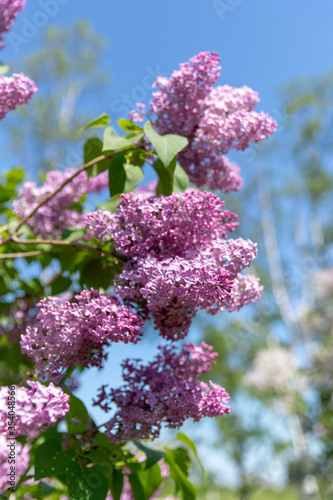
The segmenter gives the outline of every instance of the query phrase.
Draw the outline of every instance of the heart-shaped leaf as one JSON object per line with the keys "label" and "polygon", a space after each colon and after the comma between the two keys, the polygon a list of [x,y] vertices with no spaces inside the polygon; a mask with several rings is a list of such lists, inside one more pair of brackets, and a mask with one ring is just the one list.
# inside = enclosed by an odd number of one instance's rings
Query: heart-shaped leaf
{"label": "heart-shaped leaf", "polygon": [[170,164],[176,155],[188,145],[188,141],[187,138],[178,135],[172,134],[168,134],[161,136],[155,131],[150,121],[148,121],[144,126],[144,131],[146,135],[154,147],[157,154],[165,167],[168,168]]}

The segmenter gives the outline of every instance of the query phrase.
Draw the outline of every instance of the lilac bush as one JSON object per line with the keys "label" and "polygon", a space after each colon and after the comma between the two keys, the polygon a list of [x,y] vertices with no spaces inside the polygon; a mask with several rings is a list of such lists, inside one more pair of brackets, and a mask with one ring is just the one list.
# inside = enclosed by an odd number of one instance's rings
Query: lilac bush
{"label": "lilac bush", "polygon": [[[256,244],[249,240],[229,237],[238,227],[237,215],[227,209],[217,194],[198,189],[204,186],[225,191],[238,190],[242,183],[238,167],[225,156],[231,149],[244,150],[251,143],[263,140],[275,130],[275,123],[266,113],[254,111],[259,99],[257,93],[247,87],[236,89],[227,85],[214,87],[220,74],[218,53],[201,52],[167,78],[157,78],[149,112],[141,102],[130,114],[131,121],[120,120],[124,133],[119,135],[107,125],[109,118],[103,114],[87,126],[106,127],[103,140],[88,139],[82,168],[47,172],[45,183],[24,182],[13,204],[13,214],[2,230],[0,258],[35,258],[52,274],[52,258],[57,261],[59,269],[48,282],[33,280],[27,284],[8,266],[13,285],[9,290],[15,296],[20,282],[26,296],[19,295],[5,310],[5,321],[1,334],[6,349],[20,349],[19,358],[27,373],[22,381],[22,370],[19,366],[15,377],[21,382],[0,386],[0,431],[17,440],[17,487],[22,494],[29,485],[26,474],[40,488],[40,480],[55,476],[62,486],[54,486],[58,498],[81,498],[145,498],[155,498],[166,469],[182,492],[186,478],[187,491],[194,491],[181,467],[185,448],[155,450],[139,441],[159,437],[162,427],[179,428],[188,418],[196,422],[202,418],[226,415],[230,412],[229,395],[219,384],[200,380],[216,362],[217,355],[209,344],[177,343],[191,334],[190,327],[198,311],[216,314],[224,310],[231,312],[259,299],[263,289],[257,277],[245,272],[257,254]],[[119,342],[136,344],[145,334],[144,328],[150,320],[164,341],[155,358],[147,364],[138,359],[122,361],[123,385],[117,388],[103,384],[93,402],[107,413],[107,421],[97,426],[82,402],[74,396],[76,372],[95,367],[102,369],[109,358],[112,362],[112,345]],[[21,74],[0,78],[0,119],[19,104],[27,103],[37,88],[29,78]],[[0,0],[0,33],[6,33],[24,2]],[[111,199],[91,213],[86,210],[85,199],[91,192],[99,192],[109,186]],[[5,436],[0,439],[0,489],[3,493],[8,486],[3,478],[6,468]],[[145,188],[134,189],[143,179],[143,170],[153,167],[159,180]],[[190,439],[179,434],[178,439],[193,448]],[[151,118],[142,128],[136,124],[144,121],[146,115]],[[130,440],[136,447],[135,451],[128,449]],[[100,478],[93,485],[92,476]]]}

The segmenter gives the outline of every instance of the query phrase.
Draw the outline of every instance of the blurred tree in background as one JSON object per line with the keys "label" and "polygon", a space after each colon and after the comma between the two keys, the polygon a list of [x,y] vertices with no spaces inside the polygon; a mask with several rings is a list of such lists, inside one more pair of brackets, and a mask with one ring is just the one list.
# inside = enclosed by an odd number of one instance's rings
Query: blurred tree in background
{"label": "blurred tree in background", "polygon": [[[97,103],[105,102],[104,90],[108,81],[107,75],[98,69],[105,41],[92,29],[87,21],[78,21],[72,26],[65,28],[57,26],[50,26],[43,31],[39,45],[42,48],[30,55],[23,58],[23,67],[20,61],[20,67],[38,83],[39,90],[29,107],[22,107],[8,119],[9,133],[9,147],[20,154],[20,161],[32,172],[57,168],[68,168],[80,164],[82,147],[77,146],[79,128],[90,119],[89,107],[92,114],[96,114]],[[29,132],[22,134],[22,130]]]}
{"label": "blurred tree in background", "polygon": [[[231,321],[220,328],[206,328],[205,340],[216,345],[222,357],[215,368],[214,377],[221,383],[228,384],[234,405],[229,419],[219,419],[219,438],[217,442],[237,465],[239,478],[238,499],[257,498],[260,488],[266,490],[274,477],[274,468],[280,463],[287,472],[289,485],[297,494],[294,498],[327,500],[333,498],[333,399],[332,395],[333,323],[332,305],[333,293],[333,227],[331,218],[333,187],[333,143],[331,129],[333,114],[333,75],[329,75],[311,80],[301,80],[286,86],[280,93],[285,128],[268,144],[264,142],[251,150],[258,168],[253,168],[244,188],[237,198],[228,200],[228,206],[237,203],[241,227],[246,227],[250,237],[258,242],[259,252],[256,263],[256,273],[260,273],[265,289],[264,298],[246,311],[247,317],[240,313],[238,322]],[[276,431],[274,417],[268,429],[262,418],[269,410],[284,419],[290,435],[289,443]],[[258,454],[255,474],[249,466],[247,457],[257,450]],[[260,444],[266,442],[264,456],[267,460],[261,460]],[[280,498],[289,498],[285,489]],[[252,414],[251,424],[244,416]]]}

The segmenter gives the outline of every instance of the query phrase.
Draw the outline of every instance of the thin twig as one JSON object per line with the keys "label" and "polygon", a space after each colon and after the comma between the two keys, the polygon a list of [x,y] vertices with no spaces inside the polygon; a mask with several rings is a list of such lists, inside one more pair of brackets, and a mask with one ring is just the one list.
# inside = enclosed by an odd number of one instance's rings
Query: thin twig
{"label": "thin twig", "polygon": [[17,221],[12,221],[12,222],[5,225],[0,228],[0,233],[4,232],[17,224]]}
{"label": "thin twig", "polygon": [[46,254],[61,252],[68,252],[75,251],[74,247],[73,249],[60,249],[40,250],[32,251],[28,252],[24,252],[10,253],[0,254],[0,259],[11,259],[20,258],[31,257]]}
{"label": "thin twig", "polygon": [[[68,184],[78,175],[82,172],[87,170],[94,165],[103,161],[106,159],[109,159],[116,155],[120,151],[114,151],[110,153],[105,155],[101,155],[98,157],[88,162],[76,171],[59,186],[56,190],[51,193],[43,200],[26,216],[21,220],[15,230],[14,234],[17,234],[17,232],[41,207],[49,201],[55,196]],[[125,152],[134,148],[130,147],[126,149],[123,149],[122,152]]]}
{"label": "thin twig", "polygon": [[102,256],[107,257],[113,257],[120,261],[125,262],[125,260],[114,252],[110,251],[106,251],[100,248],[89,245],[83,243],[75,242],[70,242],[61,240],[35,239],[23,240],[19,238],[14,234],[9,238],[9,242],[12,242],[23,245],[38,245],[45,244],[63,247],[63,248],[54,249],[46,250],[37,250],[29,252],[20,252],[14,253],[0,254],[0,259],[11,258],[26,257],[30,257],[44,254],[61,252],[72,251],[79,249],[85,250],[96,253]]}
{"label": "thin twig", "polygon": [[20,383],[19,385],[18,383],[18,387],[22,387],[32,375],[34,375],[36,368],[37,367],[33,367],[29,372],[28,371],[24,378]]}
{"label": "thin twig", "polygon": [[34,245],[47,244],[57,246],[55,245],[66,247],[79,248],[107,256],[118,257],[112,252],[105,251],[99,248],[93,246],[78,242],[71,242],[62,240],[46,239],[31,239],[23,240],[16,237],[14,233],[11,238],[11,241],[24,245]]}

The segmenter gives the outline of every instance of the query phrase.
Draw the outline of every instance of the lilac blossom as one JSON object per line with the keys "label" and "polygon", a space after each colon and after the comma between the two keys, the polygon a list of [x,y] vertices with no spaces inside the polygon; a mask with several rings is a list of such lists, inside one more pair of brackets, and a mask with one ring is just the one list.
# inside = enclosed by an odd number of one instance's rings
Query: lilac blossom
{"label": "lilac blossom", "polygon": [[111,240],[112,234],[112,230],[110,229],[112,221],[112,216],[111,212],[104,208],[102,210],[98,210],[92,213],[85,214],[84,219],[84,226],[88,228],[88,231],[85,237],[88,239],[96,238],[102,243],[106,242]]}
{"label": "lilac blossom", "polygon": [[18,74],[14,74],[10,77],[4,76],[0,76],[0,120],[4,118],[8,112],[14,110],[19,105],[28,103],[32,96],[38,89],[33,81],[22,73]]}
{"label": "lilac blossom", "polygon": [[138,193],[122,194],[122,199],[114,216],[114,224],[112,228],[115,250],[121,254],[131,257],[143,257],[148,253],[160,258],[181,255],[208,245],[211,239],[219,237],[226,238],[226,231],[231,232],[235,230],[237,216],[231,212],[223,209],[224,203],[215,194],[208,192],[196,192],[192,191],[185,193],[174,193],[170,196],[148,197]]}
{"label": "lilac blossom", "polygon": [[[226,308],[230,311],[238,309],[243,305],[260,298],[262,290],[254,277],[255,286],[254,290],[248,285],[249,290],[238,284],[242,282],[243,277],[239,276],[239,272],[249,265],[256,255],[256,246],[249,240],[236,239],[215,241],[216,247],[211,247],[199,253],[195,256],[175,257],[159,260],[151,255],[145,258],[133,259],[125,263],[116,283],[117,292],[123,299],[132,302],[141,303],[145,300],[145,308],[154,320],[155,328],[159,330],[162,336],[170,340],[175,340],[186,336],[193,319],[199,309],[205,309],[209,314],[214,314]],[[249,277],[244,277],[246,285]]]}
{"label": "lilac blossom", "polygon": [[[82,172],[66,185],[49,201],[40,207],[34,215],[28,219],[28,223],[33,233],[44,238],[51,236],[55,237],[60,236],[62,228],[79,227],[83,227],[84,223],[84,215],[70,207],[88,193],[94,191],[100,191],[108,185],[108,177],[103,173],[89,180],[86,172]],[[26,217],[41,202],[45,199],[65,182],[69,178],[75,173],[75,169],[68,169],[64,172],[56,170],[46,173],[46,182],[41,186],[37,186],[35,182],[25,182],[19,192],[19,199],[14,201],[13,208],[16,215],[21,218]]]}
{"label": "lilac blossom", "polygon": [[[28,380],[27,385],[31,388],[20,387],[14,386],[15,398],[15,436],[23,435],[27,435],[34,438],[42,430],[46,427],[52,426],[57,420],[65,415],[69,410],[69,396],[63,392],[61,388],[55,386],[51,383],[46,386],[37,381]],[[0,409],[0,432],[5,433],[8,427],[8,419],[7,414],[9,391],[9,387],[0,387]]]}
{"label": "lilac blossom", "polygon": [[226,404],[229,400],[229,396],[223,388],[212,382],[208,384],[198,380],[199,376],[209,371],[214,364],[217,353],[212,352],[212,347],[203,343],[199,346],[187,343],[178,355],[173,346],[159,346],[159,353],[152,362],[147,365],[138,364],[140,360],[125,360],[123,364],[123,376],[125,383],[123,387],[106,391],[106,385],[102,386],[94,405],[99,406],[106,411],[110,411],[112,403],[117,406],[116,413],[106,425],[106,434],[111,441],[122,442],[132,438],[145,439],[159,436],[162,424],[170,428],[179,428],[188,417],[198,422],[202,417],[212,417],[230,412],[230,408]]}
{"label": "lilac blossom", "polygon": [[136,104],[136,109],[130,111],[129,113],[129,117],[131,121],[136,122],[138,123],[143,122],[145,115],[146,111],[146,107],[145,104],[139,102],[137,103]]}
{"label": "lilac blossom", "polygon": [[122,270],[115,281],[115,288],[118,294],[126,303],[135,304],[143,317],[151,316],[156,327],[165,338],[172,340],[182,338],[187,334],[193,318],[199,309],[203,309],[213,314],[226,308],[230,311],[238,309],[243,305],[258,299],[261,295],[262,289],[255,278],[238,276],[242,270],[247,267],[256,256],[256,245],[249,240],[237,239],[227,239],[227,231],[232,232],[238,224],[235,221],[236,215],[224,209],[224,203],[214,193],[195,191],[183,193],[174,193],[168,197],[147,196],[141,193],[133,193],[122,195],[122,199],[114,215],[97,212],[87,216],[88,233],[104,242],[109,238],[113,238],[113,244],[116,251],[127,258]]}
{"label": "lilac blossom", "polygon": [[82,291],[76,295],[74,301],[63,301],[56,297],[49,297],[41,300],[39,304],[40,310],[37,316],[38,321],[34,327],[28,327],[21,339],[21,351],[33,359],[42,377],[57,381],[61,380],[68,368],[73,368],[78,365],[83,367],[94,366],[101,368],[103,360],[107,358],[105,347],[115,342],[131,343],[137,343],[141,335],[140,328],[144,326],[142,321],[126,307],[120,304],[118,299],[98,292],[96,289]]}
{"label": "lilac blossom", "polygon": [[187,334],[192,321],[198,309],[205,309],[210,310],[215,303],[220,303],[227,298],[230,292],[232,283],[229,279],[229,273],[220,269],[201,257],[190,259],[179,257],[165,259],[161,261],[149,256],[139,260],[126,263],[117,283],[117,291],[124,299],[139,303],[145,300],[147,309],[153,318],[155,326],[163,337],[172,340],[183,338]]}
{"label": "lilac blossom", "polygon": [[180,69],[173,72],[170,78],[159,77],[153,85],[157,89],[153,94],[153,98],[151,101],[151,111],[156,115],[155,126],[159,133],[163,135],[169,133],[173,133],[185,136],[190,138],[193,135],[201,117],[203,104],[210,93],[212,87],[217,81],[220,75],[219,56],[216,52],[202,52],[192,57],[188,62],[180,64]]}
{"label": "lilac blossom", "polygon": [[[10,453],[10,449],[8,446],[13,440],[8,438],[6,440],[6,435],[4,431],[0,436],[0,494],[5,493],[11,485],[6,481],[10,481],[11,464],[8,461]],[[24,474],[27,470],[29,466],[30,460],[30,444],[23,445],[19,442],[15,440],[15,481],[17,482],[20,476]]]}
{"label": "lilac blossom", "polygon": [[256,276],[248,274],[244,275],[238,274],[234,280],[230,295],[227,298],[221,305],[226,307],[230,313],[231,312],[237,310],[246,305],[260,299],[262,295],[263,291],[263,286],[260,285],[260,280]]}
{"label": "lilac blossom", "polygon": [[211,189],[220,189],[227,192],[240,189],[242,183],[237,166],[229,161],[224,155],[232,149],[243,150],[253,142],[261,141],[271,135],[277,129],[274,121],[268,114],[255,112],[254,108],[259,101],[258,94],[246,86],[238,89],[227,85],[215,87],[211,87],[218,79],[220,70],[218,53],[202,52],[190,59],[188,63],[181,64],[179,70],[174,72],[170,78],[158,78],[154,85],[157,89],[154,93],[151,102],[151,112],[156,118],[153,125],[160,134],[175,133],[188,138],[189,144],[179,155],[179,161],[188,174],[192,182],[198,186],[208,185]]}
{"label": "lilac blossom", "polygon": [[[240,168],[234,163],[230,162],[227,156],[219,154],[211,153],[209,159],[208,157],[203,160],[198,156],[198,152],[194,149],[183,154],[182,153],[182,166],[189,174],[192,181],[198,186],[202,186],[206,184],[214,189],[219,189],[224,192],[237,191],[242,187],[243,181],[240,175]],[[200,162],[200,167],[197,166]]]}
{"label": "lilac blossom", "polygon": [[19,11],[23,9],[25,5],[25,0],[0,0],[0,50],[4,45],[2,35],[3,33],[7,33],[11,28],[14,21]]}

